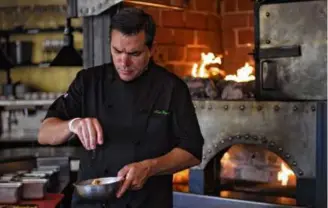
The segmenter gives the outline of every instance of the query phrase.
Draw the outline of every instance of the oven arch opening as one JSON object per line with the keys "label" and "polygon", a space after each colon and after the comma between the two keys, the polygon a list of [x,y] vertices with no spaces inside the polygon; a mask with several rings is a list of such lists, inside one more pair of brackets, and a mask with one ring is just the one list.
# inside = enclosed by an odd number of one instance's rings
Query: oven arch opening
{"label": "oven arch opening", "polygon": [[235,144],[226,148],[213,158],[212,164],[213,166],[212,170],[214,173],[214,187],[212,187],[212,191],[216,194],[221,197],[256,201],[273,203],[291,205],[296,205],[297,176],[292,169],[292,164],[288,164],[279,154],[261,146],[253,144]]}
{"label": "oven arch opening", "polygon": [[[214,143],[213,151],[204,151],[203,159],[206,158],[203,162],[203,166],[195,167],[185,170],[173,175],[173,182],[175,191],[215,196],[229,198],[280,204],[289,205],[304,205],[313,200],[313,197],[303,191],[305,187],[313,188],[313,181],[302,178],[302,171],[292,155],[286,154],[286,151],[280,151],[283,149],[269,140],[259,142],[243,141],[234,140],[235,139],[225,139],[231,143],[225,142]],[[253,181],[248,178],[248,180],[237,180],[233,183],[222,176],[221,171],[223,167],[221,164],[221,160],[227,159],[227,153],[231,153],[231,151],[235,151],[239,152],[241,147],[248,147],[248,152],[244,152],[242,157],[247,157],[257,165],[261,162],[255,160],[268,161],[276,165],[273,169],[274,174],[271,174],[272,184],[265,183],[263,178],[259,181]],[[286,176],[288,176],[288,181],[286,182]],[[267,179],[271,175],[266,175]]]}

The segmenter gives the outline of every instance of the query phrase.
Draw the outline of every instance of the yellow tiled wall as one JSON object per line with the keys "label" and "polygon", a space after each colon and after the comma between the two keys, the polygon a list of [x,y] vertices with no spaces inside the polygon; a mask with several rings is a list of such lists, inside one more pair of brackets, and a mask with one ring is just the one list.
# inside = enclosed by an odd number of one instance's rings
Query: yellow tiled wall
{"label": "yellow tiled wall", "polygon": [[[45,92],[66,92],[67,88],[72,81],[75,77],[77,72],[82,69],[79,67],[44,67],[46,68],[38,67],[20,67],[18,68],[13,68],[11,74],[12,74],[12,78],[14,82],[20,81],[25,84],[29,86],[33,87]],[[2,70],[0,73],[0,83],[5,83],[6,78],[5,74]]]}
{"label": "yellow tiled wall", "polygon": [[[14,67],[11,71],[13,82],[20,81],[25,84],[46,92],[64,92],[74,78],[76,74],[83,67],[47,67],[28,66],[24,67]],[[1,9],[0,13],[4,18],[0,18],[0,29],[6,30],[11,28],[17,24],[21,24],[20,20],[22,23],[25,17],[29,20],[25,22],[25,28],[39,28],[42,26],[48,28],[55,25],[48,25],[52,22],[57,26],[65,26],[65,16],[59,12],[55,13],[51,12],[22,14],[16,12],[15,15],[10,15],[4,12],[6,11]],[[44,40],[64,40],[63,31],[58,32],[33,34],[17,35],[10,35],[10,41],[20,40],[23,41],[30,41],[33,43],[32,56],[32,63],[39,63],[49,59],[52,60],[56,55],[56,53],[46,54],[43,51],[43,46]],[[27,0],[21,1],[15,0],[15,3],[2,5],[3,7],[10,6],[15,6],[30,5],[34,4],[42,6],[44,1],[34,0],[28,0],[30,4],[25,4]],[[74,45],[76,49],[83,49],[83,35],[79,32],[74,32]],[[82,27],[82,18],[76,18],[72,20],[72,27]],[[65,5],[65,1],[61,0],[53,0],[47,1],[46,5],[51,4]],[[6,76],[4,71],[0,71],[0,84],[4,84],[6,81]],[[19,15],[23,16],[20,18],[16,17]]]}

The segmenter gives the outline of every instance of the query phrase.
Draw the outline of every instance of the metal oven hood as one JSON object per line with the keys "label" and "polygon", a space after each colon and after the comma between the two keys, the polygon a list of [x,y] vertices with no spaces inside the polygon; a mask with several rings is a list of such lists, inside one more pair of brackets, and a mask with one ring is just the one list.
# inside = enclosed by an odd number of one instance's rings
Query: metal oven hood
{"label": "metal oven hood", "polygon": [[149,2],[151,1],[135,0],[70,0],[68,1],[69,7],[70,7],[69,12],[72,17],[83,17],[100,15],[102,13],[106,11],[115,5],[119,4],[120,3],[125,3],[135,5],[139,5],[157,7],[176,10],[182,10],[188,2],[188,0],[181,1],[179,5],[155,3]]}

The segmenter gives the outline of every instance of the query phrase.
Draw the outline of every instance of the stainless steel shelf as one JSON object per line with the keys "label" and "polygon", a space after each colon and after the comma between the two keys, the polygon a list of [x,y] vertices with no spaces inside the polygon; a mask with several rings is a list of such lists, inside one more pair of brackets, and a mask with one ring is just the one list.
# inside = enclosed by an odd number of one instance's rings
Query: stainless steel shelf
{"label": "stainless steel shelf", "polygon": [[4,107],[6,109],[17,109],[21,108],[38,107],[46,107],[51,105],[54,101],[55,100],[0,100],[0,107]]}

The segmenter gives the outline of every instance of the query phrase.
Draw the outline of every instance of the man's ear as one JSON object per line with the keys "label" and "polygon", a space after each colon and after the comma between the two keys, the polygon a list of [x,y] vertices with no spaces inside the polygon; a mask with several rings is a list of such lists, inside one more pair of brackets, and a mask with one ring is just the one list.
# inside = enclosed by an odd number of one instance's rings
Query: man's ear
{"label": "man's ear", "polygon": [[150,57],[154,57],[153,56],[156,50],[157,44],[157,43],[158,42],[154,41],[152,46],[150,50]]}

